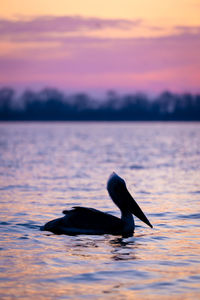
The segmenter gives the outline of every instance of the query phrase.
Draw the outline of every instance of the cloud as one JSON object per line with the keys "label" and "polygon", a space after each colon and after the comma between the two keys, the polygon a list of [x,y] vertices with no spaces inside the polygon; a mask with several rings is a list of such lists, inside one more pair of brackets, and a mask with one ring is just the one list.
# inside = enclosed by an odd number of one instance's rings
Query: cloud
{"label": "cloud", "polygon": [[[72,17],[47,17],[35,18],[31,20],[17,21],[0,20],[0,35],[9,36],[13,44],[9,51],[2,52],[0,59],[0,82],[6,83],[17,82],[16,84],[36,82],[54,85],[78,86],[104,86],[112,88],[117,86],[126,87],[146,87],[156,89],[156,86],[168,87],[193,88],[199,87],[200,73],[200,41],[199,37],[200,27],[174,27],[172,34],[167,36],[140,38],[100,38],[96,34],[90,37],[87,33],[97,29],[102,30],[109,28],[128,30],[134,27],[147,26],[143,21],[128,21],[120,19],[107,19]],[[77,33],[67,35],[63,33]],[[87,34],[82,34],[83,29]],[[160,30],[156,26],[155,30]]]}
{"label": "cloud", "polygon": [[[20,19],[16,20],[0,19],[0,32],[1,42],[8,40],[13,43],[17,42],[20,43],[29,43],[33,42],[42,43],[54,42],[61,43],[67,43],[71,41],[75,43],[82,40],[83,43],[93,43],[93,40],[88,36],[93,32],[96,37],[96,42],[98,43],[104,40],[102,37],[98,37],[97,32],[102,32],[110,28],[113,32],[117,29],[134,36],[134,32],[138,30],[145,30],[149,31],[149,35],[154,34],[158,37],[167,37],[167,33],[166,28],[158,26],[159,25],[154,26],[147,23],[141,19],[134,20],[101,18],[93,17],[71,16],[42,16],[40,17],[36,17],[29,19]],[[168,33],[170,38],[195,37],[200,35],[200,26],[176,26],[171,29],[171,34]],[[123,32],[121,36],[123,38]],[[124,38],[126,40],[125,35]]]}
{"label": "cloud", "polygon": [[174,30],[177,31],[178,34],[185,35],[200,35],[200,26],[178,26],[174,27]]}
{"label": "cloud", "polygon": [[84,37],[65,37],[60,45],[56,47],[52,47],[47,44],[42,47],[36,47],[23,49],[1,57],[0,64],[2,72],[11,72],[12,74],[22,72],[29,74],[44,72],[47,74],[91,74],[122,73],[133,73],[138,75],[156,71],[169,70],[172,72],[179,69],[194,66],[199,73],[200,63],[200,55],[198,49],[200,49],[200,38],[192,36],[173,35],[160,38],[107,39],[103,39]]}
{"label": "cloud", "polygon": [[2,37],[11,36],[15,36],[27,34],[37,34],[37,35],[54,33],[70,33],[86,31],[87,32],[99,30],[103,30],[108,28],[124,30],[128,30],[135,26],[139,26],[142,20],[134,20],[116,19],[90,18],[83,17],[79,16],[43,16],[41,17],[37,17],[27,20],[12,20],[0,19],[0,34]]}

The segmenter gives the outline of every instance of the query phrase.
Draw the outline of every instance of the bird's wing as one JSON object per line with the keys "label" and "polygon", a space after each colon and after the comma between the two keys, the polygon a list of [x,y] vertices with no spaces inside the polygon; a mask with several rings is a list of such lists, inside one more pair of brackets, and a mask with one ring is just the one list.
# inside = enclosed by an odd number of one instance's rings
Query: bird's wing
{"label": "bird's wing", "polygon": [[70,210],[68,211],[66,210],[62,212],[66,215],[66,222],[68,227],[77,228],[79,228],[91,230],[95,230],[110,233],[120,234],[122,231],[123,226],[123,222],[118,218],[114,216],[109,214],[92,208],[82,207],[77,206]]}

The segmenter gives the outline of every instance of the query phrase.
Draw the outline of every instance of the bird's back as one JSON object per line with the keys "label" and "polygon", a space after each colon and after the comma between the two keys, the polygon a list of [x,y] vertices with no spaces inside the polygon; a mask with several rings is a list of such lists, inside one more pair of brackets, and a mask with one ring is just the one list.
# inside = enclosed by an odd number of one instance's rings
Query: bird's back
{"label": "bird's back", "polygon": [[102,233],[106,233],[119,234],[123,231],[122,230],[123,225],[121,219],[109,214],[92,208],[82,207],[74,207],[73,209],[68,211],[68,210],[64,211],[65,216],[63,219],[64,225],[70,228],[79,228],[82,230],[92,230],[98,232],[102,231]]}

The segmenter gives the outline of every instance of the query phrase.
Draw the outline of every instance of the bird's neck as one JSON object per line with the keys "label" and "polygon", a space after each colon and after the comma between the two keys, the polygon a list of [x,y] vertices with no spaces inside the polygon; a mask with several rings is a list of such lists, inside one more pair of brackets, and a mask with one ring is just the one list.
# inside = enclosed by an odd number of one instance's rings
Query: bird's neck
{"label": "bird's neck", "polygon": [[130,235],[128,234],[133,234],[135,226],[134,221],[133,215],[130,212],[126,211],[121,211],[121,219],[124,223],[124,227],[123,229],[124,233]]}

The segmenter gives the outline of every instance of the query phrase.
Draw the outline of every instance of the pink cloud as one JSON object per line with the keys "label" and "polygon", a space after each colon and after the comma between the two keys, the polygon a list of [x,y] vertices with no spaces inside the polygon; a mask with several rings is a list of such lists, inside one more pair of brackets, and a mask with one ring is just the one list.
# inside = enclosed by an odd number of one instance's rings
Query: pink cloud
{"label": "pink cloud", "polygon": [[142,20],[137,20],[113,19],[109,19],[97,18],[93,17],[89,18],[78,16],[43,16],[41,17],[37,17],[27,20],[14,20],[0,19],[0,34],[3,38],[12,36],[16,40],[22,36],[27,36],[27,38],[30,38],[30,33],[35,34],[39,37],[41,34],[44,35],[55,33],[61,33],[78,32],[85,31],[102,30],[106,28],[117,28],[123,30],[127,30],[135,26],[139,26]]}
{"label": "pink cloud", "polygon": [[[167,37],[151,38],[116,38],[111,39],[107,38],[73,37],[62,37],[55,35],[47,35],[52,32],[51,26],[57,25],[57,31],[61,30],[62,26],[58,25],[61,19],[53,20],[50,26],[46,28],[44,25],[46,21],[42,20],[42,26],[41,32],[45,33],[45,36],[30,35],[29,28],[29,22],[26,30],[23,22],[18,28],[16,32],[29,32],[24,41],[33,43],[28,48],[24,47],[18,51],[14,51],[9,54],[0,57],[0,84],[41,85],[51,85],[61,87],[83,89],[97,88],[106,89],[112,88],[119,89],[155,90],[170,89],[174,91],[181,90],[195,91],[200,90],[200,56],[199,51],[200,47],[199,30],[198,28],[189,29],[180,27],[175,28],[176,34]],[[73,25],[72,20],[65,19],[66,23],[71,24],[71,30],[80,30],[86,26],[88,29],[95,28],[95,18],[89,20],[78,17],[80,21]],[[101,29],[105,26],[121,26],[126,24],[116,19],[114,23],[108,23],[112,20],[102,20]],[[32,29],[35,33],[38,30],[35,24]],[[14,29],[10,28],[7,32],[13,33]],[[19,30],[21,25],[24,29]],[[128,23],[127,26],[134,26]],[[0,26],[0,31],[4,28]]]}
{"label": "pink cloud", "polygon": [[56,47],[47,46],[41,47],[33,47],[33,49],[23,49],[20,57],[20,53],[16,59],[16,53],[1,58],[1,66],[6,68],[10,60],[10,65],[17,65],[23,67],[29,66],[32,68],[39,66],[43,66],[48,70],[60,70],[71,73],[82,72],[90,73],[121,72],[128,72],[141,73],[164,68],[174,68],[193,64],[200,65],[200,55],[198,50],[200,49],[200,39],[196,36],[186,35],[180,36],[176,36],[172,36],[160,38],[121,39],[104,39],[76,37],[77,38],[66,38]]}

